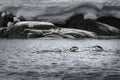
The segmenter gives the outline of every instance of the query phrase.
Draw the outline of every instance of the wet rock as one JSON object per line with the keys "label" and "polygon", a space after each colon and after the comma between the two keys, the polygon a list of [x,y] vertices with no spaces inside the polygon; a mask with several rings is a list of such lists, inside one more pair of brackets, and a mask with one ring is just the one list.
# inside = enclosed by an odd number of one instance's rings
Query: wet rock
{"label": "wet rock", "polygon": [[0,37],[8,37],[7,28],[5,27],[1,27],[0,30]]}

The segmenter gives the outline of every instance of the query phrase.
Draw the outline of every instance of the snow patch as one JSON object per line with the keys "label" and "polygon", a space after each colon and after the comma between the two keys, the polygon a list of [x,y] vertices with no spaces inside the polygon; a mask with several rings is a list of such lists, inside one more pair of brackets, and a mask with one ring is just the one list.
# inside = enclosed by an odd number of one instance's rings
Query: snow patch
{"label": "snow patch", "polygon": [[32,27],[36,25],[43,25],[50,26],[54,26],[54,24],[49,22],[44,22],[32,21],[21,21],[23,22],[18,22],[14,25],[17,26],[28,25],[28,27]]}
{"label": "snow patch", "polygon": [[97,19],[97,16],[91,13],[88,13],[84,15],[84,19]]}

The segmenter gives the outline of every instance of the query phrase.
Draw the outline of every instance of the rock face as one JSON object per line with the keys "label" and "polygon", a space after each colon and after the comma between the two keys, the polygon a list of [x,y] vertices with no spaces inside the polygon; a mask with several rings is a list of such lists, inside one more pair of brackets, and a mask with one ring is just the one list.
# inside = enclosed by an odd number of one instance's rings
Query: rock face
{"label": "rock face", "polygon": [[110,25],[120,29],[120,19],[118,18],[117,18],[110,16],[104,16],[99,18],[98,17],[97,21]]}
{"label": "rock face", "polygon": [[105,35],[103,36],[107,35],[112,36],[119,35],[119,30],[120,32],[119,28],[116,28],[112,26],[102,23],[95,21],[97,20],[88,19],[84,19],[84,16],[81,14],[74,16],[69,18],[66,22],[64,26],[63,24],[64,27],[73,28],[85,30],[93,32],[94,32],[98,35],[101,36]]}
{"label": "rock face", "polygon": [[[7,36],[11,38],[18,38],[25,37],[30,38],[45,37],[49,37],[68,38],[75,38],[88,37],[103,36],[120,36],[120,30],[119,25],[120,13],[119,15],[120,9],[120,5],[119,7],[120,2],[119,0],[113,1],[110,0],[105,2],[105,0],[83,0],[85,1],[78,0],[72,1],[74,0],[58,0],[60,1],[52,0],[27,0],[16,0],[18,1],[11,0],[7,1],[3,0],[5,1],[0,1],[0,10],[1,14],[0,19],[0,27],[7,27],[6,29],[2,28],[0,36],[2,35],[3,36],[3,32],[6,32],[4,33],[5,35],[4,36]],[[3,14],[5,10],[6,14],[6,15]],[[115,20],[115,22],[110,22],[113,20]],[[70,30],[70,33],[63,33],[65,32],[69,32]],[[11,22],[13,25],[8,24]],[[107,17],[105,16],[111,16],[109,17],[105,18]],[[106,21],[110,19],[112,20],[108,21]],[[79,31],[75,30],[78,29],[79,29]],[[58,26],[60,27],[55,27]],[[58,28],[61,27],[63,28]],[[117,24],[116,22],[117,20]],[[52,32],[51,30],[52,28]]]}
{"label": "rock face", "polygon": [[39,38],[46,37],[61,38],[70,38],[74,39],[79,38],[89,38],[87,37],[91,38],[92,36],[92,38],[96,37],[96,34],[93,32],[88,31],[84,30],[73,29],[71,28],[72,29],[68,28],[63,28],[57,27],[53,24],[49,22],[38,22],[32,21],[34,22],[30,21],[26,21],[22,22],[19,22],[14,25],[10,27],[1,28],[0,30],[0,34],[1,38],[2,36],[10,38]]}

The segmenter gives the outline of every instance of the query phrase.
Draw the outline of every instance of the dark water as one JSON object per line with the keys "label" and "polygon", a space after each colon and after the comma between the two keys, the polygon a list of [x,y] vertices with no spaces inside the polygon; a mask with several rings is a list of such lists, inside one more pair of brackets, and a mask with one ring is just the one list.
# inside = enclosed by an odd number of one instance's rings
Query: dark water
{"label": "dark water", "polygon": [[[15,40],[0,39],[0,80],[120,80],[120,47],[119,42],[120,44],[120,39],[106,39],[108,40],[102,39],[89,39],[75,40],[55,39],[54,40],[50,39],[45,39],[47,40],[41,39],[31,39],[27,40],[13,39]],[[97,51],[93,51],[90,47],[89,49],[87,48],[95,45],[99,45],[103,47],[104,51],[99,52]],[[64,51],[72,47],[73,46],[78,46],[79,48],[79,52],[74,52]],[[63,50],[63,52],[40,52],[43,50],[48,50],[57,49],[55,48]]]}

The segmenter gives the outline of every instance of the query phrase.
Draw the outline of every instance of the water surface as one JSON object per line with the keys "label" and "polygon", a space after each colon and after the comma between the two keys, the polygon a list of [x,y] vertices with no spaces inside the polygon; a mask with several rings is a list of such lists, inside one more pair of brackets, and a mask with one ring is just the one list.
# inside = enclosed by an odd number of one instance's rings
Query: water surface
{"label": "water surface", "polygon": [[[82,39],[78,40],[60,39],[12,39],[0,39],[0,80],[120,80],[120,47],[119,42],[120,44],[120,39]],[[103,47],[105,51],[94,51],[91,49],[87,48],[95,45],[99,45]],[[78,46],[79,48],[79,52],[75,52],[65,51],[66,50],[73,46]],[[59,49],[58,48],[64,51],[62,52],[40,52],[43,50],[48,50]]]}

